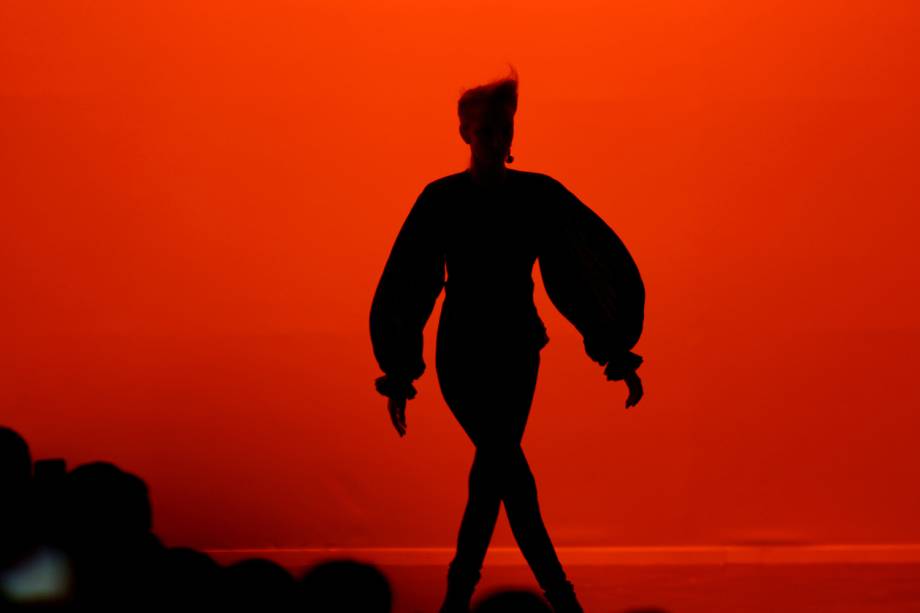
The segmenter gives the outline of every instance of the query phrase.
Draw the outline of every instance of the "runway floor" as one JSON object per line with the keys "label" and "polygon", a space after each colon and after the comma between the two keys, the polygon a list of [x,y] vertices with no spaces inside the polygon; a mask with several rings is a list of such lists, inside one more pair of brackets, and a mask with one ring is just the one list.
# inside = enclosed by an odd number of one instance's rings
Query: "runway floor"
{"label": "runway floor", "polygon": [[[567,565],[567,571],[587,613],[623,613],[632,612],[703,613],[726,612],[762,613],[920,613],[920,564],[827,564],[805,565],[714,564],[682,566]],[[414,566],[381,566],[392,583],[394,591],[394,613],[436,613],[445,585],[445,569],[434,565]],[[528,567],[521,565],[486,565],[474,602],[491,591],[504,587],[537,589]]]}

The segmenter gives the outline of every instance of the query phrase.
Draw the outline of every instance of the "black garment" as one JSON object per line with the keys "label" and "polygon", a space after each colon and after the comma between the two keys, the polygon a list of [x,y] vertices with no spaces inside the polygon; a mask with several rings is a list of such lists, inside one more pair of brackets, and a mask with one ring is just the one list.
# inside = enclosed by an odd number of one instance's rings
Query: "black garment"
{"label": "black garment", "polygon": [[456,551],[448,572],[448,591],[441,611],[466,609],[481,569],[502,502],[514,536],[537,581],[547,594],[573,611],[581,610],[542,520],[535,481],[521,446],[537,380],[541,350],[550,339],[533,303],[532,269],[538,259],[549,298],[583,335],[588,356],[605,366],[608,379],[620,379],[643,360],[630,351],[641,333],[645,291],[635,265],[624,245],[605,223],[558,182],[545,175],[508,169],[502,183],[485,187],[473,181],[470,171],[453,174],[428,184],[412,208],[396,240],[375,293],[369,317],[374,354],[385,374],[376,381],[378,392],[393,397],[414,397],[412,382],[426,370],[422,355],[423,330],[442,288],[447,287],[437,334],[436,368],[442,396],[477,450],[469,475],[469,494],[458,534]]}
{"label": "black garment", "polygon": [[619,380],[642,363],[642,357],[631,351],[642,332],[645,293],[639,271],[624,244],[608,225],[558,181],[544,174],[506,169],[505,180],[487,187],[475,182],[469,170],[445,176],[428,184],[416,200],[395,241],[376,290],[370,311],[370,330],[374,354],[385,375],[376,380],[377,391],[388,396],[415,397],[414,382],[426,369],[422,356],[423,330],[441,290],[447,287],[438,330],[438,353],[445,342],[460,343],[482,356],[509,347],[541,349],[549,340],[533,301],[532,267],[538,260],[546,291],[554,305],[582,334],[587,355],[606,368],[607,379]]}

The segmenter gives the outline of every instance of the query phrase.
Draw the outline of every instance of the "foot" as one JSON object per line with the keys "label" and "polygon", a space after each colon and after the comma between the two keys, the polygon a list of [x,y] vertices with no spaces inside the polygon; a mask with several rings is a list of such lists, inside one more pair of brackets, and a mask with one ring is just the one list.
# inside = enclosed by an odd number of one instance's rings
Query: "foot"
{"label": "foot", "polygon": [[438,613],[470,613],[470,600],[462,601],[452,601],[445,599],[440,608]]}
{"label": "foot", "polygon": [[583,609],[578,601],[574,591],[574,587],[571,582],[567,581],[558,586],[544,591],[544,595],[549,602],[553,609],[554,613],[584,613]]}
{"label": "foot", "polygon": [[479,572],[469,575],[462,576],[451,569],[448,574],[447,589],[445,597],[439,610],[439,613],[469,613],[473,594],[476,586],[481,576]]}

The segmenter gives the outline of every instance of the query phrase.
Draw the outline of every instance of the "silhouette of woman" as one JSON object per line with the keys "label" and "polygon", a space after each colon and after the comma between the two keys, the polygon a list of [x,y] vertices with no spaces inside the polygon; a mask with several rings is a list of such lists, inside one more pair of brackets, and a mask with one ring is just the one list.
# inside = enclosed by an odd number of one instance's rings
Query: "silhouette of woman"
{"label": "silhouette of woman", "polygon": [[642,332],[645,291],[639,272],[627,249],[609,226],[559,182],[545,174],[508,169],[519,80],[512,66],[512,76],[464,91],[459,101],[460,134],[471,150],[470,167],[427,184],[411,209],[395,241],[377,287],[370,311],[370,331],[374,353],[384,375],[375,380],[376,390],[387,397],[391,421],[401,437],[406,433],[406,401],[416,396],[413,383],[427,368],[422,358],[423,330],[442,288],[446,291],[437,331],[436,368],[440,390],[448,406],[476,448],[468,483],[468,499],[457,537],[456,551],[447,573],[447,591],[440,613],[467,612],[503,501],[514,537],[538,582],[556,613],[582,611],[541,518],[535,480],[520,446],[535,390],[541,349],[550,341],[533,301],[532,267],[538,260],[547,293],[553,303],[583,336],[587,355],[604,367],[607,380],[625,380],[629,390],[625,408],[636,405],[644,393],[636,370],[643,358],[631,351]]}

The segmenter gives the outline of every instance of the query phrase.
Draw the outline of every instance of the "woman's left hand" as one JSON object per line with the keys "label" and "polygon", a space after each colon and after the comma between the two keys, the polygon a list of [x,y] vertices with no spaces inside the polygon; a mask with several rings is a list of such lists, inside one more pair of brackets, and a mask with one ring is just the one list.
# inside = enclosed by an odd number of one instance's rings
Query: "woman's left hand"
{"label": "woman's left hand", "polygon": [[637,404],[644,394],[641,380],[634,369],[626,375],[624,379],[629,389],[629,394],[625,404],[626,409]]}
{"label": "woman's left hand", "polygon": [[407,427],[406,424],[406,410],[407,398],[396,398],[390,397],[388,400],[388,408],[392,423],[401,437],[405,435]]}

